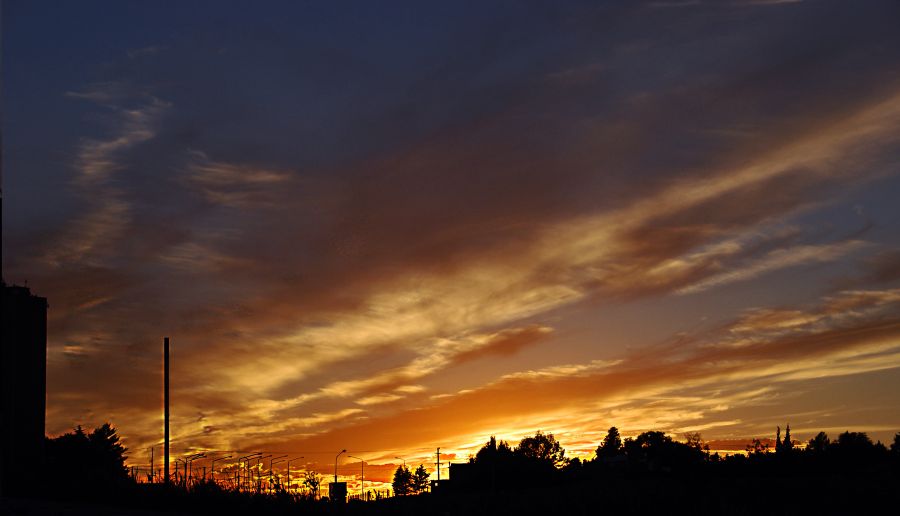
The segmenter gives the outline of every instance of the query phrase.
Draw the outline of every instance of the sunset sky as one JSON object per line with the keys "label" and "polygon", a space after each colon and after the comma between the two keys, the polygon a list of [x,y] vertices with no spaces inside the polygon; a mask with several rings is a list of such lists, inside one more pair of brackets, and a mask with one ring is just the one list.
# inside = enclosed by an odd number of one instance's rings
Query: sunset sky
{"label": "sunset sky", "polygon": [[[538,429],[554,433],[569,455],[589,458],[610,425],[628,436],[653,428],[679,436],[697,430],[714,445],[774,435],[775,426],[790,423],[794,439],[857,429],[885,441],[900,429],[900,4],[893,0],[849,2],[756,0],[619,2],[184,2],[3,0],[2,25],[3,277],[49,299],[47,434],[112,422],[120,431],[134,466],[148,463],[148,448],[161,442],[161,338],[172,338],[173,457],[199,450],[272,450],[305,456],[308,467],[331,473],[335,453],[345,448],[385,478],[399,462],[432,464],[436,447],[461,461],[493,435],[515,442]],[[358,461],[342,459],[347,476],[358,472]]]}

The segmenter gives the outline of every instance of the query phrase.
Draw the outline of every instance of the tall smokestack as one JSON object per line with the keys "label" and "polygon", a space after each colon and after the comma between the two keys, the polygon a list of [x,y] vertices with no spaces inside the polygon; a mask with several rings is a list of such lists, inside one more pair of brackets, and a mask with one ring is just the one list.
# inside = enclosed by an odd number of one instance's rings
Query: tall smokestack
{"label": "tall smokestack", "polygon": [[164,341],[164,452],[165,474],[165,483],[170,484],[169,461],[170,444],[169,427],[169,338],[165,336]]}

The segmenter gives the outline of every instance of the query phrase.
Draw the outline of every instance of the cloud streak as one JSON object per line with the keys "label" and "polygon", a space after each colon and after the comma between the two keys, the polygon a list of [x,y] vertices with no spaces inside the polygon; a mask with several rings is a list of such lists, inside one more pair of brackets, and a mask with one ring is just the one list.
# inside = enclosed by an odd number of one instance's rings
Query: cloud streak
{"label": "cloud streak", "polygon": [[[818,307],[807,310],[790,310],[789,314],[803,313],[808,323],[780,334],[772,334],[751,346],[734,347],[729,341],[731,331],[746,332],[749,319],[760,322],[753,313],[686,347],[682,344],[641,350],[617,362],[552,367],[543,371],[509,375],[485,387],[446,398],[441,398],[428,407],[406,411],[295,440],[269,444],[274,447],[326,448],[341,442],[360,449],[389,449],[401,438],[406,446],[415,447],[409,440],[414,438],[424,450],[441,439],[464,443],[488,432],[514,437],[517,422],[527,412],[530,426],[547,419],[563,437],[591,428],[596,432],[614,423],[632,433],[656,427],[676,432],[738,425],[739,421],[724,418],[716,423],[715,414],[740,406],[774,399],[773,386],[814,378],[850,375],[900,367],[900,321],[895,316],[898,301],[894,291],[842,292]],[[416,428],[418,432],[400,437],[397,428]],[[449,419],[468,422],[448,428],[440,422]],[[526,425],[519,433],[534,431]]]}
{"label": "cloud streak", "polygon": [[273,188],[281,186],[291,178],[290,173],[212,161],[202,151],[190,151],[191,163],[188,167],[186,183],[190,186],[199,190],[207,201],[233,208],[250,207],[269,204],[274,200]]}
{"label": "cloud streak", "polygon": [[131,206],[124,191],[113,178],[114,174],[124,170],[123,155],[135,147],[152,139],[156,133],[156,126],[171,104],[156,98],[143,99],[137,108],[128,108],[114,103],[120,100],[122,86],[114,83],[103,83],[81,93],[68,92],[68,96],[108,105],[112,112],[113,133],[106,139],[85,138],[79,146],[75,166],[77,174],[74,180],[87,207],[86,213],[76,218],[57,241],[52,244],[44,259],[52,265],[57,267],[65,263],[86,263],[97,264],[111,253],[110,246],[124,237],[131,220]]}

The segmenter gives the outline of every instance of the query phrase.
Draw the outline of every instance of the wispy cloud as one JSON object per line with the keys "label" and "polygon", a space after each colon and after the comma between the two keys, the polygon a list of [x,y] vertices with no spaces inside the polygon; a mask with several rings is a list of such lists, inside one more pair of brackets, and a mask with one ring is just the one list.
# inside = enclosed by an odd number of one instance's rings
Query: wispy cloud
{"label": "wispy cloud", "polygon": [[134,89],[132,86],[120,81],[102,81],[91,83],[86,87],[77,91],[68,91],[64,93],[64,96],[71,99],[84,100],[103,106],[110,107],[114,109],[118,108],[122,103],[134,97]]}
{"label": "wispy cloud", "polygon": [[823,263],[832,262],[864,247],[866,242],[853,240],[833,244],[798,246],[773,250],[761,258],[755,260],[743,267],[709,277],[687,287],[679,289],[678,293],[683,294],[696,293],[707,289],[721,286],[738,281],[746,281],[769,272],[810,263]]}
{"label": "wispy cloud", "polygon": [[208,246],[196,241],[188,241],[176,245],[166,250],[161,256],[161,260],[172,267],[186,272],[211,274],[229,271],[237,271],[250,265],[247,261],[223,254]]}
{"label": "wispy cloud", "polygon": [[86,212],[74,220],[59,239],[51,245],[44,258],[50,264],[58,266],[64,263],[97,264],[112,252],[110,246],[116,241],[124,237],[130,223],[131,207],[120,181],[114,181],[112,175],[126,171],[126,165],[122,160],[125,153],[155,136],[157,123],[172,104],[156,98],[139,95],[138,107],[124,107],[118,103],[123,100],[123,85],[116,83],[100,83],[81,93],[69,93],[68,96],[107,105],[111,112],[113,127],[112,133],[105,139],[85,138],[80,145],[74,165],[77,172],[73,182],[86,206]]}
{"label": "wispy cloud", "polygon": [[[433,406],[389,415],[305,439],[294,446],[325,446],[341,440],[359,447],[387,447],[394,428],[414,426],[420,430],[419,441],[424,444],[436,439],[461,441],[478,440],[478,433],[504,428],[507,436],[516,436],[516,423],[525,413],[530,425],[519,430],[529,432],[546,417],[562,435],[583,433],[580,429],[593,428],[595,432],[614,423],[632,433],[653,427],[678,432],[724,427],[740,423],[727,413],[736,406],[757,405],[776,398],[776,386],[785,382],[862,373],[900,367],[900,322],[893,316],[899,304],[890,291],[871,291],[864,293],[844,292],[811,309],[791,309],[791,313],[803,313],[810,323],[802,326],[804,331],[770,335],[751,348],[708,347],[698,341],[689,349],[680,348],[676,355],[664,349],[642,350],[618,362],[559,367],[548,374],[523,373],[511,375],[479,389],[435,399]],[[728,338],[730,327],[746,331],[746,317],[716,333],[702,337],[715,343],[717,334]],[[470,422],[448,429],[438,422],[457,417]],[[859,307],[868,306],[872,298],[878,298],[877,307],[859,316]]]}
{"label": "wispy cloud", "polygon": [[187,169],[187,184],[199,190],[209,202],[235,208],[268,205],[275,199],[276,189],[291,179],[291,173],[250,166],[238,165],[210,160],[203,151],[190,151],[191,161]]}

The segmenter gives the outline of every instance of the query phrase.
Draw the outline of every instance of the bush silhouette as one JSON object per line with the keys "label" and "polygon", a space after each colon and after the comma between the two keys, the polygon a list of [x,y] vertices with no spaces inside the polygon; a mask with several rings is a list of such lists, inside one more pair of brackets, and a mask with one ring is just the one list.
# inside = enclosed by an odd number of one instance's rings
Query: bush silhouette
{"label": "bush silhouette", "polygon": [[80,426],[73,431],[52,439],[46,439],[45,457],[46,463],[45,468],[51,471],[58,471],[62,476],[58,491],[62,494],[90,496],[98,496],[134,482],[129,477],[125,463],[127,450],[120,442],[117,432],[108,422],[86,434]]}

